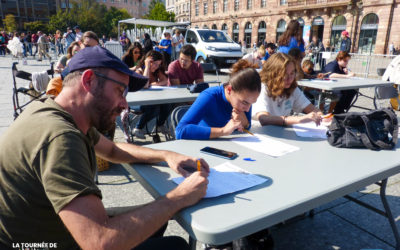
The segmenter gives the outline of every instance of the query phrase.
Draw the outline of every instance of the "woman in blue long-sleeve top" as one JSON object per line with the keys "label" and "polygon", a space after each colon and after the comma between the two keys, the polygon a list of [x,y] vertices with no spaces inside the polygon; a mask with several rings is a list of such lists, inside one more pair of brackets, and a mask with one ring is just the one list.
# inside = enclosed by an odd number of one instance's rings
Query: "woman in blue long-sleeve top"
{"label": "woman in blue long-sleeve top", "polygon": [[297,20],[291,20],[288,25],[286,30],[279,38],[278,42],[279,48],[279,52],[287,54],[289,53],[290,49],[295,48],[299,48],[302,53],[303,58],[305,55],[304,41],[302,37],[302,30],[300,24]]}
{"label": "woman in blue long-sleeve top", "polygon": [[[245,68],[231,75],[229,82],[217,87],[212,87],[202,92],[181,120],[176,129],[176,135],[177,139],[209,139],[231,134],[235,130],[243,131],[243,129],[249,129],[251,125],[251,104],[255,103],[261,91],[261,83],[260,76],[254,68]],[[242,64],[248,64],[241,61]]]}

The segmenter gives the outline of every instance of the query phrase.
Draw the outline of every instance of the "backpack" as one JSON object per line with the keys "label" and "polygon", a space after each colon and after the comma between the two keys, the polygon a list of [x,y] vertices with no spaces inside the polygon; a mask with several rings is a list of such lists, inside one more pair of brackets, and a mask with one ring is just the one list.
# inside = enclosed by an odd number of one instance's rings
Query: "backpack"
{"label": "backpack", "polygon": [[398,137],[398,121],[393,109],[384,108],[384,109],[375,110],[368,112],[352,112],[334,115],[331,125],[328,127],[327,136],[328,142],[333,146],[341,148],[367,148],[372,150],[389,149],[393,149],[397,143]]}

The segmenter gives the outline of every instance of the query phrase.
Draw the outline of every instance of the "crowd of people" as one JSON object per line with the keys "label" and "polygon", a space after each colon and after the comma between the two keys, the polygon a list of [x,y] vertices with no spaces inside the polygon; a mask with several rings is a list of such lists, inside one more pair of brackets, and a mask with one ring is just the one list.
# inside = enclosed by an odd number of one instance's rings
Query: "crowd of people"
{"label": "crowd of people", "polygon": [[[183,38],[178,29],[173,37],[168,31],[158,45],[154,46],[148,34],[144,35],[143,42],[130,42],[124,33],[120,40],[126,51],[121,60],[101,46],[103,40],[91,31],[81,32],[78,26],[73,33],[69,28],[64,35],[67,52],[57,63],[56,69],[61,75],[52,79],[47,88],[48,96],[31,103],[0,139],[0,215],[0,249],[11,249],[14,242],[56,242],[59,249],[189,249],[186,241],[178,237],[161,237],[170,218],[181,209],[194,204],[205,195],[208,182],[209,167],[206,161],[170,151],[150,149],[127,143],[115,143],[101,134],[115,126],[115,118],[128,108],[126,97],[127,93],[154,86],[175,86],[204,82],[203,68],[196,60],[196,49],[190,44],[183,45]],[[340,51],[336,59],[323,67],[322,72],[315,72],[313,61],[303,60],[306,50],[298,21],[291,21],[278,42],[278,48],[272,43],[266,44],[234,64],[228,81],[219,86],[211,87],[202,92],[180,121],[175,131],[177,139],[193,139],[204,140],[232,134],[236,130],[243,131],[251,128],[252,121],[259,121],[261,125],[272,124],[282,126],[314,121],[318,126],[323,119],[321,107],[316,107],[298,87],[297,82],[300,76],[310,78],[329,78],[350,77],[355,75],[346,67],[351,57],[348,51]],[[186,177],[184,182],[160,198],[145,205],[116,209],[105,209],[101,201],[102,195],[94,180],[96,169],[96,155],[115,163],[151,163],[164,161],[176,172]],[[144,138],[144,125],[153,118],[157,116],[157,129],[162,132],[165,121],[174,106],[169,104],[141,106],[143,114],[134,131],[135,137]],[[336,93],[339,97],[337,104],[331,109],[334,114],[347,111],[354,93],[346,91]],[[191,174],[185,167],[197,169],[199,160],[202,169]],[[313,49],[322,46],[313,40]],[[39,53],[47,57],[46,52],[39,47]],[[305,113],[300,116],[293,113]],[[43,37],[44,33],[36,32]]]}

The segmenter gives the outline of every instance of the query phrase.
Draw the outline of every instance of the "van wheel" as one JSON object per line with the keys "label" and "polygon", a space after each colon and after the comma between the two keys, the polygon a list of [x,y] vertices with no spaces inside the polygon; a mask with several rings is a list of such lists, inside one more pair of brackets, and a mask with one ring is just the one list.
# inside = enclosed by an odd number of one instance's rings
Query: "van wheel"
{"label": "van wheel", "polygon": [[203,57],[198,57],[197,62],[200,63],[205,63],[205,61]]}

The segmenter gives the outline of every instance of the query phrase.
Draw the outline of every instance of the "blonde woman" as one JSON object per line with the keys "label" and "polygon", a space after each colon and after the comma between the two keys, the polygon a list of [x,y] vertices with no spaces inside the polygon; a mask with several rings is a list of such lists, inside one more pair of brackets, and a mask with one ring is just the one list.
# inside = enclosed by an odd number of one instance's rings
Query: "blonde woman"
{"label": "blonde woman", "polygon": [[257,65],[261,70],[262,66],[262,60],[266,54],[266,51],[264,46],[262,45],[255,51],[251,53],[245,55],[242,59],[247,60],[249,63]]}
{"label": "blonde woman", "polygon": [[[260,121],[261,125],[278,125],[285,126],[299,123],[314,122],[319,125],[322,119],[322,112],[313,105],[309,101],[297,86],[296,77],[296,63],[292,57],[283,53],[276,53],[267,60],[260,74],[262,82],[262,89],[256,103],[253,107],[252,118]],[[307,115],[299,116],[292,116],[293,111],[297,113],[304,113]]]}

